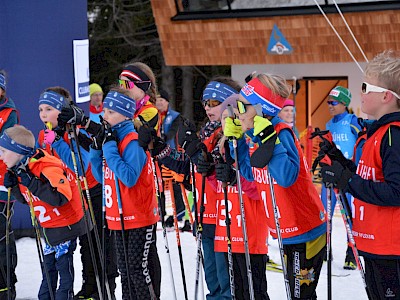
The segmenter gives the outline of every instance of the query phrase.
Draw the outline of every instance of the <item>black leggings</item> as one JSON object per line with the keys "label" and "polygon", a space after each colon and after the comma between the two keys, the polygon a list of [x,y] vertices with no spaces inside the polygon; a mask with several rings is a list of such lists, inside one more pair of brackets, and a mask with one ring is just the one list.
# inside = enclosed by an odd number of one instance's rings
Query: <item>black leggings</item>
{"label": "black leggings", "polygon": [[366,280],[368,288],[371,293],[371,300],[392,299],[400,299],[400,261],[395,259],[375,259],[364,257],[365,267],[365,272]]}
{"label": "black leggings", "polygon": [[[125,230],[125,242],[128,259],[129,271],[129,275],[131,286],[132,295],[133,299],[150,299],[149,285],[152,284],[157,298],[160,298],[161,276],[161,267],[156,246],[156,224],[145,227],[134,229]],[[122,239],[122,231],[115,231],[116,235],[116,245],[118,261],[118,267],[121,273],[122,293],[122,300],[130,299],[129,295],[128,276],[128,271],[126,267],[126,263]]]}

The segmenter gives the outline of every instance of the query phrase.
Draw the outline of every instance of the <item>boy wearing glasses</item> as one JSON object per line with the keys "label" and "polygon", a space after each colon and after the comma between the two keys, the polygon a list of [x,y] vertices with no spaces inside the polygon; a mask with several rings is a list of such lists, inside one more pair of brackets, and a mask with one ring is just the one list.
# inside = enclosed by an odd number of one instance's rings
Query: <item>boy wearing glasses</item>
{"label": "boy wearing glasses", "polygon": [[[334,143],[347,159],[352,159],[355,144],[361,129],[357,116],[349,113],[348,107],[351,101],[352,96],[349,90],[341,86],[336,86],[329,94],[327,103],[329,107],[329,111],[333,118],[327,122],[326,129],[330,131]],[[343,268],[350,270],[356,270],[356,262],[351,247],[347,246],[345,261]],[[327,195],[326,188],[323,186],[321,193],[322,193],[321,198],[326,209],[327,207]],[[331,214],[332,216],[336,203],[336,197],[332,194],[331,201]],[[349,202],[349,206],[351,207],[352,198],[349,194],[347,198]]]}
{"label": "boy wearing glasses", "polygon": [[340,163],[335,166],[325,166],[322,173],[324,182],[330,183],[339,188],[345,189],[354,196],[355,215],[353,219],[353,233],[358,250],[364,258],[367,285],[371,294],[371,299],[400,299],[400,285],[399,281],[400,273],[400,208],[400,112],[400,56],[391,51],[386,51],[379,54],[367,64],[361,96],[361,110],[375,121],[367,129],[367,138],[363,147],[358,166],[350,170]]}

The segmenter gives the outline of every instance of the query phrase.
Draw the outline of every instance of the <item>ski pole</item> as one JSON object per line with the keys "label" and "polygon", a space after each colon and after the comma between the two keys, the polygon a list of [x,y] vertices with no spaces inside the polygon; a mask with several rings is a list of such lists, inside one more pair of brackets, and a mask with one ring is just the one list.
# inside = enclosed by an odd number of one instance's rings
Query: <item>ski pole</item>
{"label": "ski pole", "polygon": [[[105,236],[106,232],[106,202],[105,181],[105,159],[103,155],[102,160],[102,221],[102,225],[101,223],[102,229],[102,238],[101,243],[102,255],[102,266],[104,266],[102,274],[102,283],[105,283],[106,279],[106,270],[105,272],[106,266],[106,240]],[[102,285],[102,292],[104,295],[104,289],[105,285]],[[111,298],[108,299],[111,300]]]}
{"label": "ski pole", "polygon": [[32,196],[31,191],[27,190],[28,199],[28,203],[30,208],[31,221],[35,231],[36,243],[39,259],[40,264],[43,272],[44,272],[46,279],[51,300],[54,300],[54,294],[51,281],[46,263],[45,264],[44,253],[43,248],[41,242],[41,236],[39,228],[38,222],[35,215]]}
{"label": "ski pole", "polygon": [[[163,230],[163,235],[165,247],[168,259],[170,274],[172,281],[174,299],[177,299],[176,295],[176,291],[174,278],[173,274],[172,265],[170,254],[168,241],[165,222],[162,207],[161,200],[160,186],[157,174],[156,164],[154,160],[153,156],[150,156],[152,167],[154,182],[158,205],[159,214]],[[144,120],[143,116],[138,116],[144,127],[151,128],[148,122]],[[157,299],[154,290],[152,283],[150,281],[149,287],[151,296]],[[149,151],[153,150],[154,146],[154,139],[153,137],[148,146]],[[159,171],[161,167],[157,164]]]}
{"label": "ski pole", "polygon": [[334,196],[330,193],[327,192],[332,190],[328,189],[326,194],[327,200],[327,246],[326,244],[327,250],[327,287],[328,297],[327,295],[328,300],[332,300],[332,252],[331,241],[332,223],[332,219],[331,215],[332,209],[332,198],[330,197]]}
{"label": "ski pole", "polygon": [[172,184],[173,184],[172,179],[166,179],[168,180],[164,180],[164,187],[165,191],[164,194],[168,190],[171,198],[172,207],[173,211],[174,226],[176,235],[176,239],[179,257],[180,263],[181,272],[182,280],[184,291],[185,299],[188,300],[186,281],[185,272],[184,267],[182,250],[180,238],[180,234],[178,226],[177,214],[176,207],[174,192]]}
{"label": "ski pole", "polygon": [[287,266],[285,262],[284,253],[283,243],[280,226],[279,217],[279,213],[277,204],[276,199],[275,192],[273,184],[273,179],[268,169],[267,171],[271,198],[272,200],[272,204],[274,212],[274,218],[276,229],[277,236],[280,255],[282,265],[282,269],[284,278],[286,292],[287,298],[289,300],[291,300],[291,291],[289,281]]}
{"label": "ski pole", "polygon": [[[75,154],[72,141],[73,140],[72,136],[74,128],[71,126],[69,126],[68,135],[70,151],[74,169],[76,180],[76,184],[78,188],[83,212],[83,215],[86,227],[86,233],[88,241],[90,253],[92,257],[92,261],[95,274],[95,277],[100,299],[101,300],[103,299],[102,290],[96,259],[95,252],[92,239],[91,240],[91,235],[90,224],[86,213],[85,202],[83,194],[82,187]],[[86,172],[85,171],[84,166],[82,169],[82,173]],[[93,231],[96,228],[95,223],[92,225],[94,226]],[[77,145],[77,149],[79,149],[78,143]],[[97,246],[100,247],[100,242]],[[78,139],[75,139],[75,143],[76,141]],[[99,253],[101,252],[99,249]]]}
{"label": "ski pole", "polygon": [[[204,205],[205,197],[205,189],[206,177],[206,173],[202,173],[201,193],[200,208],[200,214],[196,232],[197,246],[196,266],[195,283],[195,300],[199,299],[198,298],[198,291],[200,274],[201,262],[202,253],[201,246],[202,245],[203,219],[205,207]],[[203,155],[207,160],[207,149],[205,145],[201,143],[200,145],[202,153],[201,155]]]}
{"label": "ski pole", "polygon": [[191,208],[190,207],[188,197],[186,193],[185,187],[184,187],[183,183],[180,183],[181,192],[183,197],[185,207],[189,215],[189,220],[192,226],[193,226],[194,222]]}
{"label": "ski pole", "polygon": [[[368,286],[366,281],[364,268],[361,261],[351,228],[351,219],[349,214],[346,210],[343,204],[345,202],[347,202],[347,198],[344,192],[340,189],[339,190],[339,195],[338,200],[337,198],[339,204],[342,217],[343,220],[345,225],[346,230],[355,259],[356,259],[357,267],[360,272],[367,295],[368,299],[372,299],[371,293]],[[331,193],[333,192],[333,188],[331,188]]]}
{"label": "ski pole", "polygon": [[7,272],[6,276],[7,288],[7,300],[11,300],[11,272],[10,251],[10,217],[11,215],[10,210],[11,192],[11,188],[8,188],[7,204],[6,213],[6,260]]}
{"label": "ski pole", "polygon": [[[80,165],[82,172],[82,178],[84,186],[85,193],[93,227],[93,231],[98,252],[101,270],[104,272],[101,273],[106,273],[105,258],[103,259],[105,255],[105,248],[102,248],[97,227],[97,223],[95,217],[93,206],[90,194],[87,178],[85,174],[85,170],[84,163],[82,157],[79,140],[76,134],[76,126],[72,124],[71,125],[70,129],[72,140],[75,140],[77,150],[77,154]],[[103,291],[105,286],[108,298],[110,299],[112,298],[107,276],[103,275],[101,277],[105,279],[101,283],[101,291]],[[92,234],[90,232],[88,235],[88,240],[91,239]],[[81,194],[83,189],[79,183]],[[94,267],[95,272],[97,268],[97,261],[95,266]],[[103,293],[99,293],[99,297],[103,295]],[[71,147],[71,154],[73,151],[73,147]],[[93,256],[93,260],[96,260],[95,256]],[[72,160],[76,162],[76,158]],[[95,263],[92,264],[95,265]]]}
{"label": "ski pole", "polygon": [[[192,191],[193,199],[194,211],[195,215],[194,216],[195,226],[197,227],[199,223],[198,209],[197,205],[198,201],[197,198],[198,196],[196,188],[196,180],[194,164],[193,163],[191,159],[190,162],[190,168],[192,180]],[[201,283],[201,294],[203,298],[204,296],[204,294],[203,275],[200,269],[200,271]],[[196,236],[195,237],[197,241],[197,230],[196,232]],[[202,255],[201,251],[200,250],[200,255]],[[202,256],[199,258],[202,259]],[[197,277],[197,272],[196,275]],[[197,291],[196,294],[197,296]]]}
{"label": "ski pole", "polygon": [[[248,280],[250,300],[255,300],[254,293],[252,274],[251,265],[249,252],[248,241],[245,213],[244,203],[242,194],[242,190],[240,172],[240,168],[238,160],[237,139],[234,137],[232,137],[232,140],[234,152],[234,157],[236,168],[236,175],[238,194],[240,204],[240,208],[242,223],[242,230],[244,239],[245,255],[246,264]],[[230,118],[234,118],[233,109],[231,105],[228,105],[227,107]]]}
{"label": "ski pole", "polygon": [[231,219],[229,213],[229,209],[228,190],[227,183],[222,181],[222,185],[224,193],[225,213],[225,219],[227,238],[228,261],[230,285],[231,295],[231,296],[233,300],[236,299],[235,294],[234,272],[233,267],[232,247],[231,240],[231,233],[230,229]]}
{"label": "ski pole", "polygon": [[166,226],[163,213],[162,212],[161,201],[162,201],[156,169],[156,165],[152,156],[151,159],[152,165],[154,180],[156,193],[160,218],[163,231],[163,235],[165,248],[168,258],[168,262],[170,274],[171,281],[172,285],[173,299],[177,299],[176,295],[176,291],[174,278],[170,253],[169,246],[166,229]]}
{"label": "ski pole", "polygon": [[121,196],[120,194],[119,181],[117,177],[114,172],[115,183],[116,187],[117,201],[120,219],[121,231],[122,240],[124,256],[125,260],[125,264],[127,272],[127,279],[129,292],[129,296],[130,300],[134,300],[131,285],[130,270],[128,260],[127,248],[125,238],[125,230],[123,212]]}

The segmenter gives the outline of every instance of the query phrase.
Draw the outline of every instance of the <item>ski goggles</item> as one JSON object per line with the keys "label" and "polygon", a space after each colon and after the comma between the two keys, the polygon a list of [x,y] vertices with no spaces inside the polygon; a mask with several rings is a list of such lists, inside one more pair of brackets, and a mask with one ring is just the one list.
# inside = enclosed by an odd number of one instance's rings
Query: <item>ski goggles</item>
{"label": "ski goggles", "polygon": [[211,108],[215,107],[221,104],[223,102],[218,101],[220,100],[211,99],[209,100],[203,101],[203,107],[208,106]]}
{"label": "ski goggles", "polygon": [[244,103],[241,101],[237,101],[237,106],[239,114],[242,114],[246,113],[247,110],[247,106],[251,106],[253,104]]}
{"label": "ski goggles", "polygon": [[133,89],[133,87],[135,86],[135,82],[136,84],[145,83],[150,83],[150,81],[135,81],[123,80],[119,80],[119,85],[121,88],[128,89],[128,90]]}
{"label": "ski goggles", "polygon": [[326,102],[328,103],[326,104],[333,106],[337,106],[340,102],[339,101],[331,100]]}
{"label": "ski goggles", "polygon": [[399,99],[400,99],[400,96],[396,93],[388,89],[373,85],[366,82],[363,82],[362,84],[362,88],[361,90],[363,94],[367,94],[371,92],[389,92],[393,94],[393,95]]}

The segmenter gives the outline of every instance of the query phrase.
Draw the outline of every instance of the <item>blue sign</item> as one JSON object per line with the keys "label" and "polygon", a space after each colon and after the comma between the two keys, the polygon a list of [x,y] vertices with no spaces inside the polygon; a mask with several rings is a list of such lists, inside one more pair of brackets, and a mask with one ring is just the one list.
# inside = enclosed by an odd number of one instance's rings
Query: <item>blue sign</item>
{"label": "blue sign", "polygon": [[90,93],[89,88],[89,82],[84,82],[82,83],[78,83],[78,93],[79,97],[82,97],[89,96]]}
{"label": "blue sign", "polygon": [[271,34],[270,39],[267,50],[267,52],[271,54],[276,55],[290,54],[293,50],[291,46],[281,32],[276,25],[275,23],[274,25]]}

